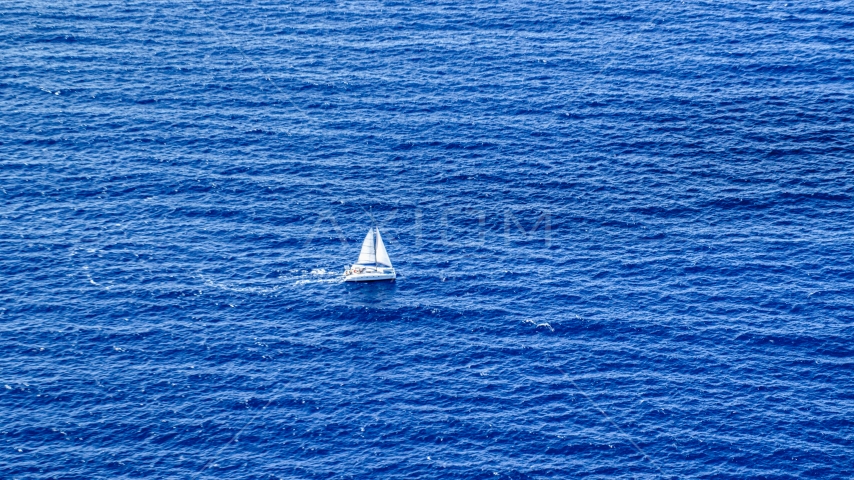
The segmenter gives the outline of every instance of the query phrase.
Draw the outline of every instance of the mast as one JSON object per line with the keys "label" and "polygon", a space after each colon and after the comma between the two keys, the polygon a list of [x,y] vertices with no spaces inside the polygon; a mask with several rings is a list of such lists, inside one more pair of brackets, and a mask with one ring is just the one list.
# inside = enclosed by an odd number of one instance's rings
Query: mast
{"label": "mast", "polygon": [[[378,262],[376,257],[377,249],[377,237],[376,232],[374,232],[373,239],[373,247],[375,263],[375,269],[378,268]],[[375,222],[374,218],[372,214],[372,207],[371,205],[369,215],[371,219],[372,229],[378,231]]]}

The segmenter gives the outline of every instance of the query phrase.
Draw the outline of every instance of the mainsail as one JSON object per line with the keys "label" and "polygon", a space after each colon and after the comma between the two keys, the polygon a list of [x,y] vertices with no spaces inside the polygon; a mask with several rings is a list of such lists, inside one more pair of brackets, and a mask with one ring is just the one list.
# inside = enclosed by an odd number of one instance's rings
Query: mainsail
{"label": "mainsail", "polygon": [[379,232],[378,228],[376,231],[376,264],[388,267],[392,267],[392,264]]}
{"label": "mainsail", "polygon": [[[371,228],[363,241],[359,257],[358,256],[357,264],[362,265],[374,265],[377,263],[377,259],[374,241],[374,230]],[[387,253],[385,253],[385,249],[383,246],[383,252],[387,257]]]}

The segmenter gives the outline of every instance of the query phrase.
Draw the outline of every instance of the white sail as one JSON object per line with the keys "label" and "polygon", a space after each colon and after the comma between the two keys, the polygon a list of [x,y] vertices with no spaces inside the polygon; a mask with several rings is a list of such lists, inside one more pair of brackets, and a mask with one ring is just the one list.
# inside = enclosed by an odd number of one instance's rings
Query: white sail
{"label": "white sail", "polygon": [[388,267],[392,267],[392,264],[379,232],[377,228],[376,235],[376,263]]}
{"label": "white sail", "polygon": [[[376,262],[376,253],[374,245],[374,232],[371,228],[363,241],[359,257],[358,256],[357,264],[362,265],[374,265]],[[382,252],[385,252],[384,247]]]}

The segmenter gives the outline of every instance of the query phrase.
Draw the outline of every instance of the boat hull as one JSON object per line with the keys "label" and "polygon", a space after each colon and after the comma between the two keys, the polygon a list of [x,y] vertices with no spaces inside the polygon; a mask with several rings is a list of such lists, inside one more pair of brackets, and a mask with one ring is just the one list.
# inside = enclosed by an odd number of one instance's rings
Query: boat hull
{"label": "boat hull", "polygon": [[385,270],[387,271],[364,271],[357,273],[345,272],[344,281],[347,282],[361,282],[384,281],[394,280],[396,277],[396,272],[392,269],[391,271]]}
{"label": "boat hull", "polygon": [[380,274],[371,273],[367,274],[354,274],[345,276],[344,281],[347,282],[363,282],[384,281],[388,281],[396,279],[396,274]]}
{"label": "boat hull", "polygon": [[364,282],[383,281],[387,281],[394,280],[396,277],[393,275],[375,275],[370,274],[366,275],[352,275],[345,277],[344,282]]}

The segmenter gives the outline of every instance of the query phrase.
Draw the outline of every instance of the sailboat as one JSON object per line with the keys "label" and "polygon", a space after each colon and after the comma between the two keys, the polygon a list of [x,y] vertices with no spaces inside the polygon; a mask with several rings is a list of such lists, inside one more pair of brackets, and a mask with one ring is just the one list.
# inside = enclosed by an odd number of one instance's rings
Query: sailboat
{"label": "sailboat", "polygon": [[363,241],[360,253],[357,262],[344,271],[344,281],[349,282],[354,282],[388,280],[394,280],[396,277],[396,273],[393,267],[379,231],[377,227],[371,227]]}

